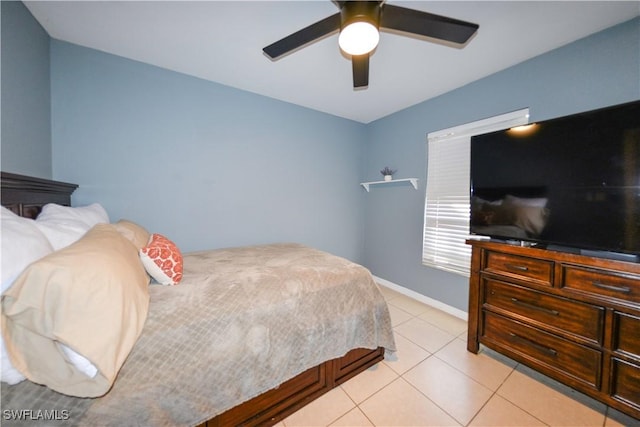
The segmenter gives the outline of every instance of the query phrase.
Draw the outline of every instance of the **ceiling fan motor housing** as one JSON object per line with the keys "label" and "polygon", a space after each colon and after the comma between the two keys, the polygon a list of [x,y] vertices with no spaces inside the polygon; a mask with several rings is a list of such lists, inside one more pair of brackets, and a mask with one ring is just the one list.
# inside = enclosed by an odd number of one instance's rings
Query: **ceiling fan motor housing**
{"label": "ceiling fan motor housing", "polygon": [[350,24],[357,22],[366,22],[374,25],[376,29],[379,29],[380,16],[381,10],[381,2],[377,1],[345,1],[340,13],[341,17],[341,30]]}

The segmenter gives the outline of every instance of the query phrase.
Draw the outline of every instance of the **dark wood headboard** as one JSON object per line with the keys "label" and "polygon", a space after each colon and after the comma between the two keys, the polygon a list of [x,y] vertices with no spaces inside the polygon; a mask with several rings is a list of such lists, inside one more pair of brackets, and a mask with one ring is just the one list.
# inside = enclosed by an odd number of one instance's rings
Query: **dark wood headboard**
{"label": "dark wood headboard", "polygon": [[56,203],[62,205],[70,206],[71,202],[71,195],[79,185],[69,183],[50,180],[5,172],[0,172],[1,192],[1,204],[21,216],[31,218],[35,218],[39,213],[42,207],[48,203]]}

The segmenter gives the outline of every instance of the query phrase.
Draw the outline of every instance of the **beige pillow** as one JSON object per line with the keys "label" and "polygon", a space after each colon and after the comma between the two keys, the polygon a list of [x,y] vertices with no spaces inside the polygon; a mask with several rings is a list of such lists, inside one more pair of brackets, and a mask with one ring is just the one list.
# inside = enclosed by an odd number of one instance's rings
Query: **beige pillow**
{"label": "beige pillow", "polygon": [[135,245],[137,250],[139,250],[143,247],[147,245],[151,236],[149,232],[143,227],[131,221],[123,219],[114,224],[114,225],[117,230],[125,237],[129,240]]}
{"label": "beige pillow", "polygon": [[[110,224],[98,224],[72,245],[50,254],[29,266],[2,297],[2,331],[10,358],[16,368],[33,382],[45,385],[61,393],[82,397],[94,397],[103,395],[110,389],[121,367],[139,336],[147,316],[149,303],[148,285],[149,279],[140,261],[137,249]],[[58,343],[64,344],[90,361],[98,370],[97,376],[91,378],[82,373],[67,359]]]}

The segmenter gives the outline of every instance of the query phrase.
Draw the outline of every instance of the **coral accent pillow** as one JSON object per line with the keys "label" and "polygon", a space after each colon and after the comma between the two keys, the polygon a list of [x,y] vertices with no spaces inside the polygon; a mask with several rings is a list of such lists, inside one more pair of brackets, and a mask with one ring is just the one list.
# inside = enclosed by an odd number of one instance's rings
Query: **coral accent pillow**
{"label": "coral accent pillow", "polygon": [[169,239],[159,234],[155,233],[151,235],[148,245],[140,249],[140,257],[147,273],[159,283],[165,285],[176,285],[181,281],[183,273],[183,259],[180,251],[176,245]]}

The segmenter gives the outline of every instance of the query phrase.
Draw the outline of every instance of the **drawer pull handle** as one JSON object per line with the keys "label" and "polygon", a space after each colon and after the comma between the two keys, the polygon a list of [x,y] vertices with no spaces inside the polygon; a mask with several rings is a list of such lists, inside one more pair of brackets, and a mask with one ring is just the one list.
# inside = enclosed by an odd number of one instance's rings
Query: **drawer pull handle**
{"label": "drawer pull handle", "polygon": [[557,356],[557,351],[551,348],[544,346],[533,341],[529,339],[518,335],[514,333],[510,332],[509,335],[513,338],[517,339],[526,343],[531,346],[543,351],[553,356]]}
{"label": "drawer pull handle", "polygon": [[509,269],[521,271],[529,271],[529,268],[525,266],[512,264],[505,264],[505,266]]}
{"label": "drawer pull handle", "polygon": [[603,289],[610,290],[618,292],[626,293],[630,293],[631,291],[630,287],[620,286],[608,285],[600,282],[598,281],[593,281],[592,284],[596,287]]}
{"label": "drawer pull handle", "polygon": [[555,316],[559,316],[560,312],[556,310],[550,309],[533,304],[523,301],[520,300],[512,296],[511,300],[515,303],[528,308],[544,312]]}

